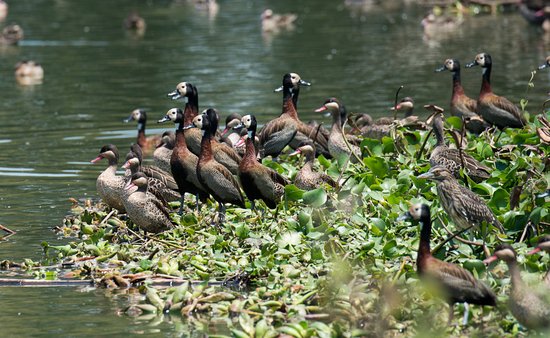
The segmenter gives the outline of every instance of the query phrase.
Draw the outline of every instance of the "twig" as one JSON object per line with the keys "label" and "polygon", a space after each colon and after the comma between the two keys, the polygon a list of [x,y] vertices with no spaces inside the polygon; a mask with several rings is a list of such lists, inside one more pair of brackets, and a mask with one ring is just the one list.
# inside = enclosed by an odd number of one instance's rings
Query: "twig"
{"label": "twig", "polygon": [[430,129],[428,133],[427,132],[426,137],[422,145],[417,154],[416,159],[418,161],[423,152],[427,142],[433,131],[433,129]]}
{"label": "twig", "polygon": [[394,113],[393,120],[395,121],[397,118],[397,105],[398,97],[400,90],[404,88],[404,87],[402,84],[397,90],[395,95],[394,106]]}
{"label": "twig", "polygon": [[[475,246],[479,246],[483,247],[484,245],[483,243],[473,242],[475,241],[470,241],[458,236],[453,237],[455,238],[459,241],[465,244],[473,245]],[[452,230],[451,232],[450,230],[441,219],[439,215],[438,218],[440,221],[445,230],[450,234],[453,234]],[[464,231],[468,229],[470,228],[466,228]]]}
{"label": "twig", "polygon": [[15,232],[17,231],[14,231],[0,224],[0,230],[2,230],[10,234],[10,236],[17,233]]}
{"label": "twig", "polygon": [[99,224],[99,225],[103,224],[114,214],[116,210],[114,209],[110,211]]}
{"label": "twig", "polygon": [[532,224],[531,221],[528,221],[525,227],[524,228],[524,229],[520,238],[519,243],[522,243],[524,241],[526,234],[527,236],[527,231],[531,226],[532,228]]}

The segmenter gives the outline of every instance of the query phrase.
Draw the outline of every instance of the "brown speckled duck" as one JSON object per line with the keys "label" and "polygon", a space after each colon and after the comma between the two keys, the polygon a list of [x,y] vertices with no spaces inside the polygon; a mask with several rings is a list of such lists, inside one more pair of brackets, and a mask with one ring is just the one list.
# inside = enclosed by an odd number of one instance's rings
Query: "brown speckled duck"
{"label": "brown speckled duck", "polygon": [[433,131],[437,140],[437,143],[430,156],[430,162],[431,166],[441,165],[447,168],[455,177],[460,178],[460,169],[463,167],[462,162],[463,160],[466,174],[475,181],[478,182],[482,181],[490,177],[491,169],[478,161],[464,151],[460,151],[455,148],[449,148],[446,144],[444,137],[443,121],[441,113],[436,113],[432,118],[432,123]]}
{"label": "brown speckled duck", "polygon": [[197,209],[200,208],[199,200],[206,200],[209,194],[198,178],[197,169],[198,161],[198,157],[188,149],[186,141],[186,133],[190,131],[184,129],[184,120],[185,122],[184,112],[178,108],[173,108],[168,110],[165,116],[157,122],[161,123],[171,121],[177,124],[176,135],[176,140],[170,160],[170,166],[172,174],[177,184],[180,193],[182,197],[180,211],[178,212],[182,215],[184,203],[183,199],[185,193],[190,193],[196,196]]}
{"label": "brown speckled duck", "polygon": [[161,139],[159,144],[153,153],[153,161],[156,166],[163,170],[167,172],[171,172],[170,161],[175,143],[175,133],[172,131],[166,131],[162,134]]}
{"label": "brown speckled duck", "polygon": [[126,208],[128,216],[133,223],[146,232],[158,233],[170,229],[176,225],[170,219],[168,206],[164,204],[154,195],[148,191],[148,184],[149,179],[143,173],[139,172],[132,175],[125,186],[125,188],[128,192],[128,196],[124,204]]}
{"label": "brown speckled duck", "polygon": [[521,277],[520,270],[517,263],[517,255],[513,247],[508,244],[502,244],[496,247],[493,255],[485,260],[484,263],[488,264],[498,259],[502,260],[507,264],[511,278],[512,287],[508,303],[511,312],[520,324],[529,329],[541,329],[550,327],[550,305],[534,292],[533,288],[527,287],[524,283]]}
{"label": "brown speckled duck", "polygon": [[303,143],[290,155],[302,154],[305,158],[305,162],[301,169],[297,173],[294,179],[294,184],[299,188],[303,190],[313,190],[327,184],[333,187],[337,187],[337,182],[328,175],[324,173],[315,171],[313,167],[315,156],[315,152],[313,144],[309,143]]}
{"label": "brown speckled duck", "polygon": [[147,112],[143,109],[134,109],[131,113],[129,117],[123,121],[127,123],[133,120],[138,123],[138,130],[137,139],[136,143],[140,146],[145,154],[152,154],[154,150],[160,143],[161,135],[154,135],[146,137],[145,132],[147,120]]}
{"label": "brown speckled duck", "polygon": [[[184,120],[183,122],[183,126],[191,125],[194,117],[199,115],[198,104],[199,100],[197,88],[193,84],[186,82],[180,82],[176,87],[176,89],[167,95],[174,100],[181,98],[187,98],[187,101],[183,111]],[[200,153],[202,136],[200,129],[193,128],[185,131],[186,144],[191,152],[198,156]]]}
{"label": "brown speckled duck", "polygon": [[327,111],[332,115],[333,122],[328,141],[328,148],[330,155],[334,158],[338,159],[343,156],[350,159],[351,163],[356,163],[361,157],[361,152],[359,147],[349,142],[345,140],[342,128],[342,118],[346,121],[347,116],[342,117],[341,114],[339,101],[335,98],[329,98],[324,102],[323,106],[314,111],[321,112]]}
{"label": "brown speckled duck", "polygon": [[96,183],[97,192],[104,203],[110,207],[116,209],[121,213],[126,213],[123,202],[125,195],[124,187],[126,182],[123,176],[116,175],[117,168],[118,164],[119,154],[117,147],[111,144],[109,144],[102,147],[97,157],[90,162],[95,163],[103,159],[107,159],[108,163],[108,167],[98,176]]}
{"label": "brown speckled duck", "polygon": [[164,184],[170,189],[177,190],[178,188],[177,184],[171,173],[163,170],[158,167],[149,165],[142,165],[143,161],[143,157],[141,147],[137,144],[131,144],[130,151],[137,155],[140,164],[139,171],[143,172],[146,176],[160,180]]}
{"label": "brown speckled duck", "polygon": [[203,186],[213,197],[219,203],[218,214],[218,222],[222,224],[225,220],[225,203],[233,204],[245,209],[245,203],[238,183],[230,172],[226,167],[215,160],[212,145],[212,140],[217,129],[216,121],[212,121],[210,118],[213,114],[207,110],[205,114],[203,114],[201,119],[195,119],[194,123],[195,127],[200,128],[203,133],[201,144],[201,150],[196,170],[199,181]]}
{"label": "brown speckled duck", "polygon": [[490,126],[487,122],[485,122],[481,116],[476,113],[477,109],[477,101],[467,96],[464,91],[461,81],[461,70],[459,61],[456,59],[446,59],[443,66],[434,70],[437,72],[442,72],[446,70],[450,71],[452,74],[452,80],[453,84],[450,108],[451,114],[460,118],[464,118],[466,129],[472,133],[479,134]]}
{"label": "brown speckled duck", "polygon": [[246,195],[252,203],[252,209],[254,209],[254,200],[261,199],[271,209],[276,208],[281,199],[284,194],[284,186],[290,183],[287,179],[274,170],[257,161],[254,143],[257,125],[256,119],[254,115],[245,115],[242,119],[242,125],[247,129],[246,148],[246,153],[239,165],[239,170],[238,175],[243,189]]}
{"label": "brown speckled duck", "polygon": [[400,220],[407,219],[412,219],[421,223],[421,230],[417,261],[417,272],[421,280],[429,285],[437,288],[449,305],[449,318],[448,323],[451,323],[453,316],[453,308],[455,303],[465,303],[465,312],[463,325],[467,324],[467,313],[468,309],[467,304],[496,306],[496,297],[492,290],[485,284],[481,281],[477,279],[467,270],[458,265],[442,261],[432,256],[430,248],[431,226],[431,217],[429,207],[425,204],[416,204],[411,206],[408,212],[399,218]]}
{"label": "brown speckled duck", "polygon": [[496,126],[501,129],[506,127],[517,128],[522,128],[527,122],[519,108],[503,96],[499,96],[494,94],[491,87],[490,80],[492,65],[492,59],[490,55],[486,53],[479,53],[472,62],[467,64],[466,67],[469,68],[479,65],[483,68],[481,89],[477,103],[477,113],[482,116],[485,121]]}
{"label": "brown speckled duck", "polygon": [[437,194],[441,205],[455,225],[462,229],[466,229],[475,228],[480,229],[483,222],[494,226],[502,232],[505,232],[504,228],[496,218],[491,210],[483,199],[473,192],[465,187],[461,186],[449,170],[445,167],[437,165],[433,167],[427,172],[417,177],[436,181]]}

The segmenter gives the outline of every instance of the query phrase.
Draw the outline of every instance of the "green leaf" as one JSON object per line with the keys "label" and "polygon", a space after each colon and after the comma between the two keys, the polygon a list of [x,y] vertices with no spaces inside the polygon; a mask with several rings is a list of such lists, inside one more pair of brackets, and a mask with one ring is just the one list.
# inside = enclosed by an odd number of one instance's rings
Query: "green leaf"
{"label": "green leaf", "polygon": [[314,207],[319,207],[323,205],[327,200],[327,195],[324,189],[322,188],[317,188],[317,189],[306,192],[304,192],[302,198],[304,203],[308,205],[310,205]]}
{"label": "green leaf", "polygon": [[285,196],[286,200],[291,201],[297,201],[301,199],[303,194],[304,194],[304,191],[298,188],[295,185],[291,184],[285,186]]}
{"label": "green leaf", "polygon": [[386,176],[388,172],[388,167],[386,162],[383,158],[377,157],[367,157],[363,159],[364,164],[377,176],[381,178],[382,178]]}
{"label": "green leaf", "polygon": [[452,116],[446,119],[447,123],[457,130],[461,130],[462,126],[462,119],[456,116]]}

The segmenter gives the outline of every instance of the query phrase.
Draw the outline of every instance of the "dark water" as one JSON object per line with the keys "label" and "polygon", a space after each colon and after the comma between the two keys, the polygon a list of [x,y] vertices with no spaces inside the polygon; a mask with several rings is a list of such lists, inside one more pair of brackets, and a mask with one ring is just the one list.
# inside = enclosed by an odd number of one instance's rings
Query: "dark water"
{"label": "dark water", "polygon": [[[549,88],[548,73],[536,74],[533,88],[526,90],[530,72],[547,56],[550,40],[516,14],[466,17],[459,31],[431,40],[423,39],[420,21],[426,9],[396,0],[357,11],[345,6],[343,1],[304,0],[300,1],[221,1],[218,14],[213,16],[183,1],[101,1],[34,0],[10,2],[9,16],[1,25],[16,22],[25,30],[25,39],[19,47],[0,47],[0,223],[19,233],[0,243],[0,260],[41,259],[41,241],[61,242],[50,229],[59,224],[70,206],[69,198],[95,197],[95,179],[104,166],[89,164],[103,144],[116,143],[123,153],[135,137],[135,126],[121,123],[133,108],[146,107],[151,120],[149,133],[163,131],[154,122],[170,108],[182,105],[165,97],[179,81],[190,81],[198,87],[201,107],[215,106],[224,114],[231,112],[255,113],[263,123],[280,112],[281,96],[273,92],[286,72],[294,71],[313,84],[300,95],[299,113],[304,120],[317,119],[328,124],[329,120],[312,112],[329,96],[341,97],[351,111],[368,112],[376,116],[387,114],[397,88],[404,84],[402,95],[414,96],[418,107],[431,102],[447,108],[450,95],[450,73],[436,74],[432,71],[448,57],[458,58],[464,64],[483,50],[493,55],[493,88],[518,103],[520,98],[529,98],[528,110],[538,112]],[[114,316],[121,300],[113,300],[101,290],[1,288],[0,295],[3,334],[17,336],[22,334],[75,336],[92,335],[100,328],[110,327],[108,334],[152,333],[150,323],[135,322],[131,318]],[[261,35],[259,15],[266,6],[278,12],[295,12],[300,16],[295,30],[272,36]],[[16,84],[12,67],[21,59],[33,59],[43,64],[46,76],[43,84],[27,87]],[[128,34],[122,27],[123,20],[131,10],[137,10],[147,21],[147,29],[143,38]],[[479,89],[481,69],[463,70],[463,82],[468,94],[475,97]],[[182,326],[165,320],[159,324],[163,332],[179,333]],[[29,322],[39,328],[29,332]]]}

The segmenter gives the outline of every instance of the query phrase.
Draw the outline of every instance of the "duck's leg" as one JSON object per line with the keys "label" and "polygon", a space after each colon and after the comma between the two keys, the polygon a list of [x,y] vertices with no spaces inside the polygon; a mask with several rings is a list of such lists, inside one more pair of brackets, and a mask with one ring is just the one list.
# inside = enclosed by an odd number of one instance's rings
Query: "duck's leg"
{"label": "duck's leg", "polygon": [[196,203],[197,215],[200,214],[200,202],[199,193],[197,193],[196,196]]}
{"label": "duck's leg", "polygon": [[464,302],[464,311],[462,323],[464,327],[467,324],[469,315],[469,306],[467,302]]}
{"label": "duck's leg", "polygon": [[251,211],[255,211],[255,200],[251,200]]}
{"label": "duck's leg", "polygon": [[218,222],[221,226],[225,221],[225,215],[226,209],[223,203],[221,202],[219,202],[218,217]]}
{"label": "duck's leg", "polygon": [[453,320],[454,316],[454,304],[450,303],[449,304],[449,313],[447,325],[450,326]]}
{"label": "duck's leg", "polygon": [[180,206],[178,213],[179,216],[182,216],[183,215],[184,201],[184,193],[181,193]]}

